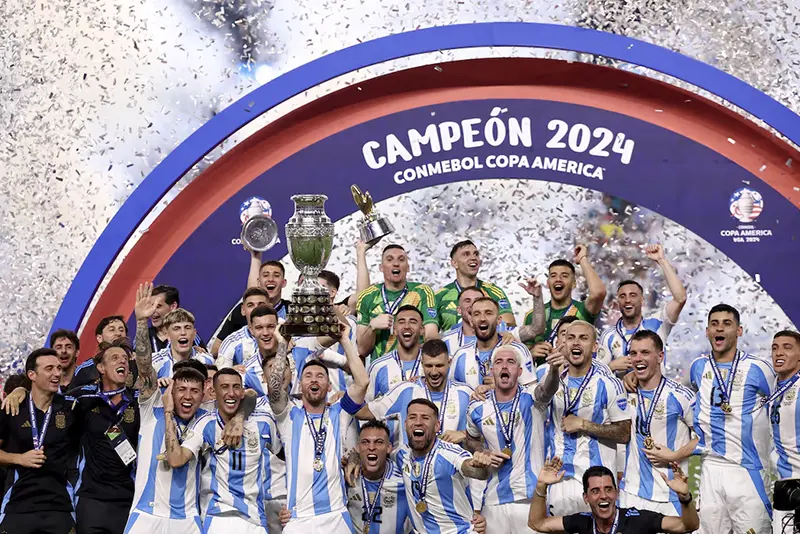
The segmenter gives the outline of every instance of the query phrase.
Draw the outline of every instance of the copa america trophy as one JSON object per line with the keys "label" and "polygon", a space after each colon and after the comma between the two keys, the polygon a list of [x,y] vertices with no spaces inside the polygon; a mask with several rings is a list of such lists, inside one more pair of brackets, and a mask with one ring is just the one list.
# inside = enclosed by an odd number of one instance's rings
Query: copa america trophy
{"label": "copa america trophy", "polygon": [[240,205],[240,218],[242,225],[242,229],[240,238],[243,245],[248,249],[257,252],[264,252],[272,248],[278,240],[278,226],[272,218],[272,210],[269,202],[258,197],[253,197]]}
{"label": "copa america trophy", "polygon": [[340,331],[339,322],[335,314],[330,294],[317,280],[318,273],[326,266],[331,254],[334,232],[334,225],[324,211],[325,195],[296,195],[291,198],[295,205],[295,212],[286,225],[285,230],[289,255],[292,261],[304,277],[299,287],[293,291],[285,322],[280,326],[280,333],[286,339],[295,336],[312,336],[332,334],[337,335]]}
{"label": "copa america trophy", "polygon": [[370,245],[377,243],[380,239],[389,234],[393,233],[395,229],[388,219],[380,215],[374,208],[374,203],[369,192],[362,192],[357,185],[351,185],[351,192],[355,202],[364,216],[364,218],[359,225],[361,240]]}

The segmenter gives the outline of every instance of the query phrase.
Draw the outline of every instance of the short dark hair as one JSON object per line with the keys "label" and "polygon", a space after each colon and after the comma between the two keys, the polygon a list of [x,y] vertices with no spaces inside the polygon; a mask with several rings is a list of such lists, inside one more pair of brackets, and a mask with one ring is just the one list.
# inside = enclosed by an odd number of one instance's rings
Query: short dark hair
{"label": "short dark hair", "polygon": [[483,295],[485,296],[485,295],[481,289],[476,286],[472,285],[474,286],[469,286],[463,287],[460,291],[458,295],[458,301],[460,301],[461,296],[467,292],[470,291],[475,291],[479,292]]}
{"label": "short dark hair", "polygon": [[420,404],[428,407],[432,409],[434,413],[435,417],[439,418],[439,410],[437,406],[431,401],[426,398],[416,398],[409,401],[406,410],[407,414],[409,409],[412,405]]}
{"label": "short dark hair", "polygon": [[330,375],[328,369],[323,363],[323,362],[317,359],[308,359],[304,364],[298,377],[299,378],[307,368],[312,366],[316,366],[320,367],[325,370],[326,375]]}
{"label": "short dark hair", "polygon": [[400,251],[406,252],[404,248],[401,246],[397,244],[390,244],[388,245],[383,248],[381,255],[382,257],[387,251],[395,249],[402,250]]}
{"label": "short dark hair", "polygon": [[633,285],[637,286],[642,294],[644,293],[643,287],[636,281],[631,279],[628,279],[623,281],[619,283],[617,290],[618,293],[621,289],[621,288],[627,285]]}
{"label": "short dark hair", "polygon": [[421,311],[415,306],[413,305],[407,304],[400,307],[395,314],[395,316],[399,316],[400,313],[406,311],[412,311],[416,312],[419,316],[421,321],[425,321]]}
{"label": "short dark hair", "polygon": [[446,343],[440,339],[430,339],[432,340],[425,341],[421,348],[421,352],[423,356],[437,357],[442,354],[445,354],[449,356],[449,351]]}
{"label": "short dark hair", "polygon": [[259,287],[249,287],[243,294],[242,298],[242,302],[253,296],[262,296],[268,300],[269,300],[269,296],[267,292]]}
{"label": "short dark hair", "polygon": [[732,314],[734,318],[737,325],[741,324],[740,323],[740,315],[738,310],[732,306],[724,303],[720,303],[712,307],[708,313],[707,320],[711,321],[710,320],[712,314],[717,313],[728,313]]}
{"label": "short dark hair", "polygon": [[271,266],[279,268],[282,274],[282,276],[285,276],[285,268],[283,264],[279,261],[275,260],[269,260],[262,262],[262,263],[259,269],[259,274],[261,270],[262,269],[267,266]]}
{"label": "short dark hair", "polygon": [[276,311],[271,306],[267,305],[260,305],[251,311],[250,318],[250,322],[259,317],[270,316],[274,316],[278,321],[278,315]]}
{"label": "short dark hair", "polygon": [[587,493],[589,488],[589,479],[595,477],[610,477],[614,488],[617,489],[615,475],[606,466],[599,465],[589,467],[584,473],[582,480],[584,493]]}
{"label": "short dark hair", "polygon": [[652,341],[657,351],[659,352],[663,351],[664,346],[662,340],[659,335],[655,332],[650,330],[638,330],[631,338],[631,343],[634,341],[644,340],[648,339]]}
{"label": "short dark hair", "polygon": [[207,380],[208,376],[208,370],[205,364],[198,360],[191,358],[190,359],[181,361],[174,364],[173,369],[173,380],[175,380],[177,376],[179,371],[183,369],[191,369],[197,371],[201,376],[202,374],[204,380]]}
{"label": "short dark hair", "polygon": [[388,426],[381,420],[372,419],[362,423],[360,428],[358,432],[359,438],[363,432],[368,429],[377,429],[382,431],[386,433],[387,439],[390,438],[390,432]]}
{"label": "short dark hair", "polygon": [[475,305],[484,302],[489,302],[494,305],[498,312],[500,308],[498,302],[493,299],[490,297],[485,296],[475,300],[472,304],[473,304],[473,310]]}
{"label": "short dark hair", "polygon": [[319,278],[321,278],[326,281],[329,286],[337,290],[339,289],[340,285],[340,280],[339,276],[332,272],[327,270],[321,270],[317,276]]}
{"label": "short dark hair", "polygon": [[450,255],[451,260],[459,250],[468,246],[476,246],[470,239],[466,239],[456,243],[451,249]]}
{"label": "short dark hair", "polygon": [[575,315],[570,315],[568,316],[563,316],[559,320],[554,329],[555,332],[558,333],[560,328],[573,322],[579,320],[579,317]]}
{"label": "short dark hair", "polygon": [[548,272],[555,267],[566,267],[570,269],[574,275],[576,272],[574,265],[569,261],[565,259],[555,259],[548,267]]}
{"label": "short dark hair", "polygon": [[213,381],[213,385],[217,385],[218,381],[221,376],[227,376],[225,375],[235,376],[239,378],[243,382],[242,378],[238,371],[230,367],[228,367],[219,370],[214,376]]}
{"label": "short dark hair", "polygon": [[779,337],[790,337],[794,339],[796,343],[800,344],[800,333],[787,329],[785,329],[778,332],[773,336],[773,340]]}
{"label": "short dark hair", "polygon": [[36,370],[38,358],[46,356],[52,356],[57,357],[57,353],[54,349],[50,348],[40,348],[35,350],[29,354],[26,360],[25,367],[25,372],[34,371]]}
{"label": "short dark hair", "polygon": [[179,308],[180,304],[180,298],[178,289],[172,286],[161,284],[154,287],[152,291],[152,297],[163,293],[164,297],[165,303],[170,306],[176,304]]}
{"label": "short dark hair", "polygon": [[61,338],[65,338],[69,340],[74,345],[76,350],[80,350],[80,343],[79,339],[77,335],[74,331],[63,329],[58,329],[50,335],[49,344],[50,348],[52,348],[56,341]]}
{"label": "short dark hair", "polygon": [[7,395],[9,394],[17,388],[22,387],[26,389],[30,389],[29,380],[26,375],[21,373],[17,373],[9,376],[6,380],[3,387],[3,392]]}
{"label": "short dark hair", "polygon": [[112,322],[119,321],[123,323],[125,330],[125,334],[128,335],[128,328],[124,318],[122,315],[113,315],[102,318],[98,324],[95,330],[95,335],[97,336],[102,335],[103,330]]}
{"label": "short dark hair", "polygon": [[101,363],[104,355],[109,349],[116,348],[122,348],[130,359],[132,352],[131,346],[127,338],[118,338],[111,342],[101,342],[98,348],[98,352],[93,357],[93,361],[96,366]]}
{"label": "short dark hair", "polygon": [[[199,383],[202,390],[207,378],[197,369],[192,367],[185,366],[175,369],[172,377],[173,383],[181,380]],[[178,363],[184,363],[183,361]]]}

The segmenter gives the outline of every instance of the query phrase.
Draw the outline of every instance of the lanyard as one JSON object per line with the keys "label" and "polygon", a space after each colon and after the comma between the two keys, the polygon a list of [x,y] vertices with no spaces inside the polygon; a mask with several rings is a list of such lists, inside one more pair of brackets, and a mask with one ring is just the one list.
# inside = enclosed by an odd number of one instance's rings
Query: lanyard
{"label": "lanyard", "polygon": [[[218,455],[228,450],[228,446],[223,443],[221,446],[213,449],[214,454]],[[219,425],[220,429],[224,430],[226,424],[217,410],[216,417],[218,426]]]}
{"label": "lanyard", "polygon": [[[118,419],[128,406],[130,401],[125,394],[126,388],[124,387],[119,389],[108,391],[103,391],[99,388],[102,386],[98,386],[98,396],[104,400],[112,410],[115,410],[116,416]],[[111,399],[111,398],[119,394],[122,394],[122,399],[119,404],[115,406]]]}
{"label": "lanyard", "polygon": [[33,442],[33,448],[37,450],[43,447],[46,434],[52,412],[52,401],[45,414],[44,420],[42,425],[41,434],[38,430],[38,427],[35,408],[31,392],[28,396],[29,404],[29,409]]}
{"label": "lanyard", "polygon": [[490,394],[495,413],[499,423],[504,440],[505,440],[506,448],[511,449],[513,441],[514,427],[515,418],[521,395],[521,388],[518,386],[512,402],[511,409],[509,416],[508,424],[505,423],[502,417],[502,412],[497,402],[494,390]]}
{"label": "lanyard", "polygon": [[718,386],[722,400],[722,404],[728,407],[728,410],[722,409],[726,412],[730,411],[730,400],[735,374],[736,374],[741,357],[741,351],[737,350],[734,357],[726,383],[723,380],[717,363],[712,355],[708,356],[716,382]]}
{"label": "lanyard", "polygon": [[397,350],[393,351],[393,355],[394,359],[400,370],[402,381],[406,381],[410,378],[416,376],[418,372],[421,360],[421,349],[420,349],[409,376],[407,378],[403,363],[403,362],[400,358]]}
{"label": "lanyard", "polygon": [[[483,383],[483,378],[489,375],[491,363],[491,353],[485,362],[482,362],[480,358],[480,352],[478,346],[478,341],[476,338],[475,344],[474,357],[479,369],[480,379],[481,377],[481,383]],[[498,344],[494,347],[497,347],[502,339],[502,334],[498,333],[497,335],[498,339]]]}
{"label": "lanyard", "polygon": [[629,336],[627,336],[623,325],[623,320],[620,318],[616,324],[615,329],[618,335],[622,338],[623,342],[623,356],[627,356],[629,354],[631,341],[633,336],[639,331],[642,326],[643,321],[640,322]]}
{"label": "lanyard", "polygon": [[[574,304],[574,302],[571,302],[570,305],[565,312],[561,317],[562,318],[573,315],[577,315],[577,309]],[[547,338],[547,341],[553,346],[558,333],[556,328],[553,328]],[[551,307],[547,319],[547,324],[552,327],[551,323],[552,307]]]}
{"label": "lanyard", "polygon": [[325,441],[327,433],[327,429],[325,425],[325,418],[327,410],[327,403],[323,409],[320,420],[320,427],[318,432],[313,419],[304,408],[304,412],[306,417],[315,447],[315,460],[320,459],[323,453]]}
{"label": "lanyard", "polygon": [[655,412],[655,408],[666,383],[666,380],[663,375],[653,395],[649,409],[645,412],[645,398],[642,392],[641,388],[637,389],[638,403],[637,409],[638,413],[638,422],[641,434],[645,436],[650,436],[650,428],[652,419]]}
{"label": "lanyard", "polygon": [[793,386],[800,378],[800,371],[791,378],[767,398],[762,399],[760,403],[753,411],[754,412],[760,409],[765,406],[770,404],[779,397],[782,397],[778,403],[782,402],[782,398],[785,392]]}
{"label": "lanyard", "polygon": [[380,502],[380,494],[385,481],[391,472],[391,466],[387,465],[384,475],[381,479],[377,488],[374,499],[370,502],[369,494],[365,478],[362,473],[361,481],[362,493],[364,504],[363,506],[365,514],[365,520],[366,522],[364,531],[368,533],[368,525],[373,521],[373,513],[377,504]]}
{"label": "lanyard", "polygon": [[397,299],[390,303],[387,295],[386,288],[385,284],[381,286],[381,293],[385,312],[389,314],[394,315],[397,309],[402,302],[405,297],[408,293],[408,288],[406,285],[403,289]]}
{"label": "lanyard", "polygon": [[594,373],[595,369],[594,363],[592,363],[591,367],[578,388],[575,397],[571,399],[569,393],[569,384],[568,386],[569,377],[565,382],[563,377],[567,375],[568,371],[564,371],[561,378],[562,387],[564,388],[564,393],[565,399],[563,415],[565,417],[569,415],[576,409],[579,402],[584,391],[589,384]]}
{"label": "lanyard", "polygon": [[[607,534],[616,534],[619,522],[619,509],[617,509],[615,515],[614,521],[611,528]],[[597,534],[596,522],[593,516],[592,521],[593,534]]]}
{"label": "lanyard", "polygon": [[[448,403],[449,391],[451,384],[450,380],[448,379],[445,386],[441,403],[439,411],[439,419],[440,433],[444,432],[444,423],[445,411]],[[429,389],[426,382],[421,384],[425,392],[426,397],[429,401],[433,402],[432,394]]]}
{"label": "lanyard", "polygon": [[419,490],[419,500],[424,501],[426,495],[428,482],[429,481],[431,468],[433,461],[436,456],[437,450],[440,444],[439,438],[437,438],[432,448],[425,457],[424,464],[420,479]]}

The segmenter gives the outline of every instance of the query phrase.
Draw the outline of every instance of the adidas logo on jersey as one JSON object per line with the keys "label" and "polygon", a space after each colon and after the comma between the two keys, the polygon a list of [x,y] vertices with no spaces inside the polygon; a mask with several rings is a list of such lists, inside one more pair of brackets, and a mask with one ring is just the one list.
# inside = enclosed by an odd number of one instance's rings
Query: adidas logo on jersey
{"label": "adidas logo on jersey", "polygon": [[26,420],[22,425],[22,428],[31,428],[31,424],[30,421]]}

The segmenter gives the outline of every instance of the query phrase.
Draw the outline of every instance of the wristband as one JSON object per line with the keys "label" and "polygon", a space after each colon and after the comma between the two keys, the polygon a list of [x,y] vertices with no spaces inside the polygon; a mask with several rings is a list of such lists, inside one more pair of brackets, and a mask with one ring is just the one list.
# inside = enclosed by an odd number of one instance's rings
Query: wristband
{"label": "wristband", "polygon": [[538,497],[545,498],[546,500],[547,495],[545,494],[541,494],[538,490],[538,488],[535,488],[535,493]]}
{"label": "wristband", "polygon": [[684,500],[680,495],[678,501],[683,505],[687,505],[691,503],[693,499],[693,496],[691,492],[688,495],[688,499],[686,499]]}

